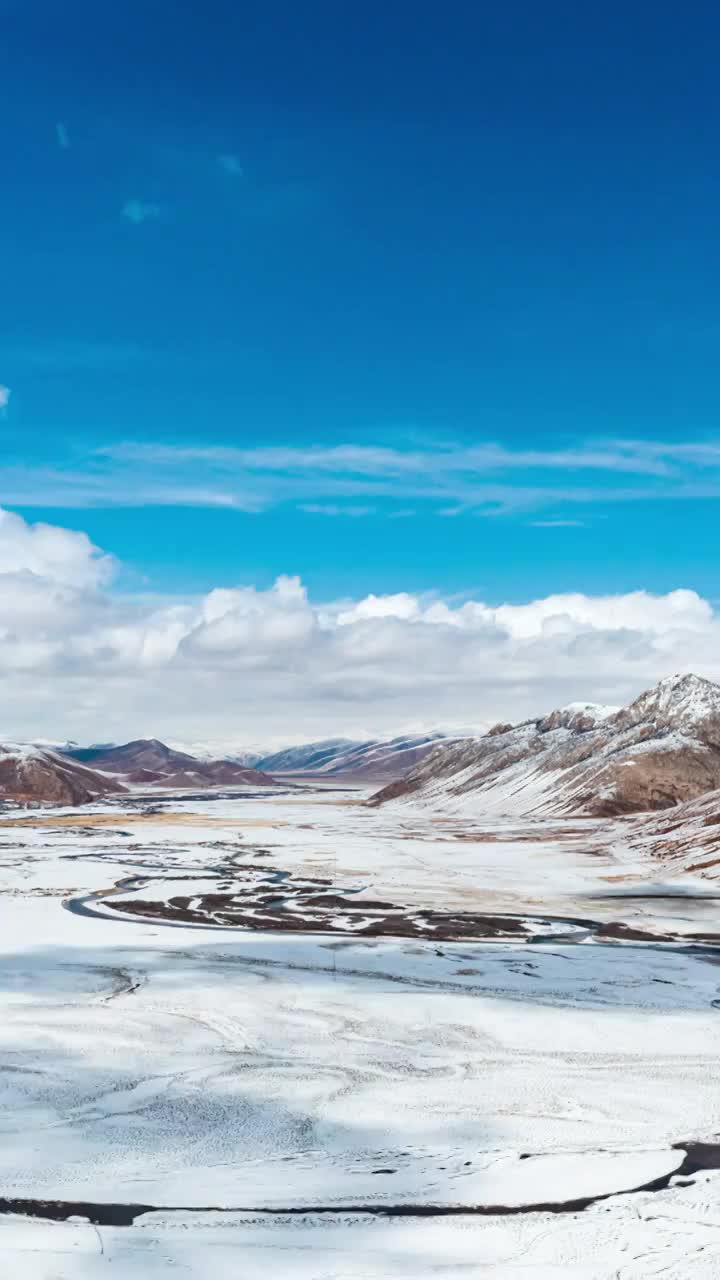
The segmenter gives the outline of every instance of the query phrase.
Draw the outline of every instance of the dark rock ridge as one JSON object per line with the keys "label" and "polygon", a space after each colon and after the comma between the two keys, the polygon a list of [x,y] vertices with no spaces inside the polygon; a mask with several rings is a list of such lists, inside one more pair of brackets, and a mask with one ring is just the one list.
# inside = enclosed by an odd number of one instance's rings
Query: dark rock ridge
{"label": "dark rock ridge", "polygon": [[381,790],[369,803],[404,802],[423,803],[473,815],[578,815],[611,816],[672,807],[720,787],[720,686],[692,674],[672,676],[641,695],[626,708],[612,710],[576,703],[510,729],[501,724],[485,737],[457,744],[439,745],[399,783]]}

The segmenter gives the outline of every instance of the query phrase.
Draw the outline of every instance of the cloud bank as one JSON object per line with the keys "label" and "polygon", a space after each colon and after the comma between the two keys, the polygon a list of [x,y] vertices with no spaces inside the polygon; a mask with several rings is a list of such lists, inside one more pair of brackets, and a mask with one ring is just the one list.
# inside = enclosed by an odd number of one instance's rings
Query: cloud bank
{"label": "cloud bank", "polygon": [[364,735],[427,727],[479,726],[498,719],[519,719],[579,698],[621,703],[668,672],[691,669],[720,680],[720,617],[707,600],[684,588],[659,596],[640,591],[615,596],[555,595],[521,604],[457,603],[432,595],[401,593],[327,602],[311,600],[297,577],[281,577],[265,591],[251,585],[223,586],[197,598],[128,594],[113,589],[114,562],[83,534],[47,524],[28,524],[15,513],[0,511],[0,689],[3,711],[1,731],[7,737],[96,740],[153,734],[177,739],[269,744],[340,733]]}

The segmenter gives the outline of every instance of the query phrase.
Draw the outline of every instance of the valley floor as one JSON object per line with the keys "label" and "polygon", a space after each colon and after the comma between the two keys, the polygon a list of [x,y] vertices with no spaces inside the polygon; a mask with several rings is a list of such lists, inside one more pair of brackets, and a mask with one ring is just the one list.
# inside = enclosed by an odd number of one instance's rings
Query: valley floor
{"label": "valley floor", "polygon": [[720,933],[713,884],[676,873],[664,882],[652,857],[631,847],[623,823],[477,821],[364,808],[356,791],[127,800],[76,811],[5,813],[0,820],[0,1273],[16,1280],[93,1280],[110,1272],[129,1280],[169,1275],[234,1280],[320,1280],[443,1277],[703,1278],[720,1275]]}

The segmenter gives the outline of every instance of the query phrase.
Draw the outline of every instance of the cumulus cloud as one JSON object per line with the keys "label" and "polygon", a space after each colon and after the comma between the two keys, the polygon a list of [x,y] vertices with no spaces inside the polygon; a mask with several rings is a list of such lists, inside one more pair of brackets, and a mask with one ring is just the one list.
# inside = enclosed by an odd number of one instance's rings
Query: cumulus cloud
{"label": "cumulus cloud", "polygon": [[86,534],[45,523],[30,524],[14,513],[0,508],[0,576],[12,573],[27,573],[38,579],[53,583],[83,588],[98,587],[108,582],[113,573],[113,560],[94,546]]}
{"label": "cumulus cloud", "polygon": [[131,199],[126,201],[121,211],[121,216],[135,225],[139,225],[149,220],[158,219],[161,214],[161,207],[156,203],[144,201],[137,199]]}
{"label": "cumulus cloud", "polygon": [[16,514],[0,510],[0,729],[5,736],[106,740],[150,734],[186,740],[274,742],[340,734],[367,735],[430,727],[481,726],[499,718],[517,720],[575,699],[623,702],[674,670],[694,670],[720,680],[720,616],[709,602],[688,588],[657,595],[642,591],[613,595],[558,594],[519,604],[498,604],[405,592],[328,602],[312,600],[298,577],[281,577],[267,590],[250,585],[220,587],[197,597],[158,597],[147,592],[129,596],[113,588],[114,562],[81,533],[45,524],[29,524]]}

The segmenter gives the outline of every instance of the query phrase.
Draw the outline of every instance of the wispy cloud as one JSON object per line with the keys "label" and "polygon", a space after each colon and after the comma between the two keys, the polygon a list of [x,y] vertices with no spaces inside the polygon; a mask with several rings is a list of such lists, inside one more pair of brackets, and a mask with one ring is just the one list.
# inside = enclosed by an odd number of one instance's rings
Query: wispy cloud
{"label": "wispy cloud", "polygon": [[568,519],[556,519],[552,520],[541,520],[531,522],[532,527],[541,528],[571,528],[586,527],[586,522],[580,520]]}
{"label": "wispy cloud", "polygon": [[619,472],[659,476],[671,476],[673,463],[683,461],[701,464],[714,460],[720,468],[720,444],[665,445],[652,442],[608,441],[559,450],[513,450],[492,442],[475,445],[403,450],[381,446],[346,444],[331,446],[264,446],[243,449],[224,446],[172,446],[141,442],[124,442],[104,450],[117,458],[163,462],[200,462],[221,467],[233,466],[259,472],[319,472],[369,476],[405,476],[415,474],[476,475],[514,471]]}
{"label": "wispy cloud", "polygon": [[237,447],[220,445],[183,445],[127,441],[98,448],[90,459],[64,458],[50,476],[25,475],[20,487],[17,468],[0,470],[6,501],[21,502],[8,494],[29,489],[32,504],[63,504],[65,495],[73,497],[72,505],[179,504],[186,494],[188,503],[227,506],[257,512],[287,503],[313,514],[335,515],[370,514],[370,507],[388,516],[407,510],[446,517],[496,517],[536,513],[539,527],[576,527],[583,522],[583,507],[597,511],[602,505],[659,500],[688,501],[720,498],[720,441],[663,442],[590,440],[562,449],[511,449],[491,441],[470,445],[393,447],[363,444]]}
{"label": "wispy cloud", "polygon": [[0,384],[0,413],[2,413],[6,410],[10,400],[11,394],[11,389],[4,385]]}
{"label": "wispy cloud", "polygon": [[299,504],[299,509],[305,513],[333,517],[343,516],[350,517],[364,517],[375,513],[375,508],[371,506],[323,504],[311,503]]}
{"label": "wispy cloud", "polygon": [[238,485],[233,489],[204,483],[201,478],[196,482],[189,476],[182,478],[168,476],[161,485],[150,475],[143,475],[134,471],[118,473],[101,469],[89,470],[47,466],[36,467],[8,464],[0,467],[0,486],[6,505],[28,508],[50,506],[78,509],[123,507],[132,508],[140,506],[218,508],[255,513],[265,508],[267,503],[255,493],[242,490]]}
{"label": "wispy cloud", "polygon": [[149,220],[153,220],[158,219],[161,215],[161,207],[156,203],[144,201],[137,199],[131,199],[126,201],[121,211],[121,216],[135,225],[139,225]]}
{"label": "wispy cloud", "polygon": [[55,128],[58,147],[62,150],[66,150],[70,148],[70,141],[67,129],[63,122],[57,122]]}

